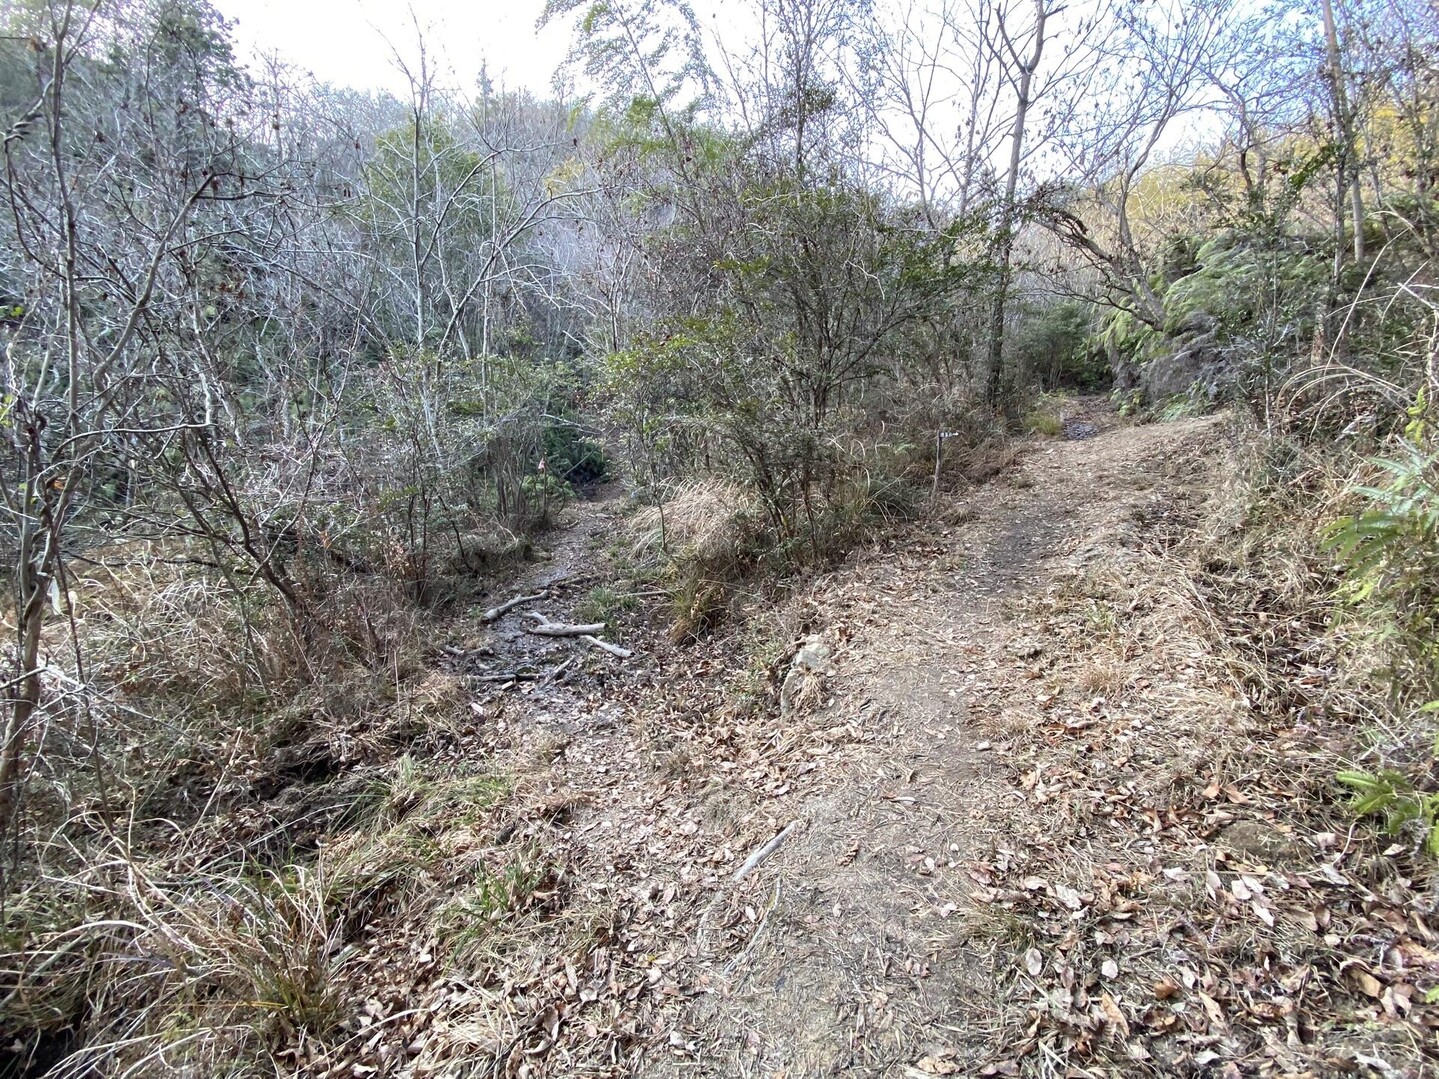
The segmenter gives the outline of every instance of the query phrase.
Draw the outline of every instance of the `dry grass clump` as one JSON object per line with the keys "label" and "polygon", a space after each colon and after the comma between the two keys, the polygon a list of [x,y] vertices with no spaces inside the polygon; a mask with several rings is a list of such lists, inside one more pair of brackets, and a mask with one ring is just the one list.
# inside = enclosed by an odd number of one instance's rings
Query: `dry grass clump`
{"label": "dry grass clump", "polygon": [[758,535],[759,501],[740,484],[719,480],[684,484],[676,494],[659,505],[645,508],[631,518],[632,555],[636,560],[655,559],[666,551],[682,551],[707,564],[718,564]]}
{"label": "dry grass clump", "polygon": [[1274,710],[1316,710],[1363,725],[1371,724],[1386,694],[1377,677],[1382,663],[1371,638],[1340,620],[1336,592],[1340,579],[1333,554],[1323,549],[1323,527],[1353,507],[1350,491],[1365,466],[1358,447],[1315,446],[1249,431],[1237,438],[1228,479],[1192,543],[1186,547],[1192,581],[1214,636],[1227,642],[1233,669],[1256,706]]}
{"label": "dry grass clump", "polygon": [[7,913],[5,1034],[33,1054],[62,1056],[46,1074],[63,1077],[102,1074],[167,1074],[184,1065],[210,1076],[256,1074],[288,1044],[332,1034],[343,1015],[344,970],[350,959],[330,911],[327,881],[321,869],[272,870],[253,865],[206,869],[134,859],[115,849],[108,860],[92,859],[77,875],[45,879],[13,898]]}
{"label": "dry grass clump", "polygon": [[530,902],[522,881],[495,862],[488,816],[509,790],[505,782],[488,774],[454,776],[428,771],[407,757],[349,789],[327,846],[313,859],[267,864],[248,853],[233,855],[205,829],[171,832],[171,851],[154,842],[147,854],[133,848],[161,822],[134,819],[120,836],[80,850],[59,838],[41,850],[39,872],[6,904],[0,985],[4,1036],[25,1049],[16,1060],[60,1058],[52,1075],[189,1073],[222,1076],[292,1074],[305,1062],[340,1053],[359,1036],[355,1021],[365,983],[359,975],[365,936],[377,920],[412,911],[438,911],[475,881],[506,880],[506,890],[486,892],[491,909],[503,913]]}
{"label": "dry grass clump", "polygon": [[1023,427],[1026,432],[1048,438],[1054,438],[1063,434],[1063,422],[1057,408],[1041,405],[1026,413],[1023,419]]}
{"label": "dry grass clump", "polygon": [[713,628],[723,613],[730,585],[751,573],[764,529],[757,498],[737,484],[717,480],[687,485],[660,505],[643,509],[631,519],[632,560],[671,587],[674,619],[671,635],[675,641],[691,640]]}
{"label": "dry grass clump", "polygon": [[[245,606],[228,601],[229,587],[221,577],[187,566],[187,556],[182,547],[136,544],[99,552],[75,580],[73,611],[84,650],[118,691],[139,701],[169,694],[177,700],[243,701],[270,683],[294,674],[295,650],[274,639],[277,627],[262,603]],[[58,643],[71,629],[62,618],[51,626]]]}
{"label": "dry grass clump", "polygon": [[0,957],[0,1048],[0,1069],[57,1076],[187,1074],[224,1076],[294,1074],[314,1046],[331,1051],[355,1038],[353,948],[365,926],[429,892],[421,885],[437,841],[426,829],[460,823],[471,845],[486,833],[478,821],[506,789],[493,779],[454,780],[421,774],[397,754],[406,746],[454,739],[469,710],[460,678],[432,672],[423,679],[418,614],[400,586],[368,575],[309,570],[297,577],[312,620],[301,626],[280,600],[255,588],[239,592],[223,574],[188,560],[184,547],[127,543],[100,552],[71,578],[69,611],[49,623],[45,719],[28,756],[28,782],[15,842],[21,857],[5,867]]}

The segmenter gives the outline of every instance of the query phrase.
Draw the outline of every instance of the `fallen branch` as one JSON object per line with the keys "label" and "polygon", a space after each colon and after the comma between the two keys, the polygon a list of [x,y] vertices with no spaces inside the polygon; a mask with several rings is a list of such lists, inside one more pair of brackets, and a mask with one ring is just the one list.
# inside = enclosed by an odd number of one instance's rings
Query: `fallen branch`
{"label": "fallen branch", "polygon": [[634,655],[633,651],[618,645],[604,641],[590,634],[583,634],[579,636],[579,640],[592,647],[600,649],[622,659],[628,659]]}
{"label": "fallen branch", "polygon": [[524,604],[542,599],[548,595],[547,590],[530,595],[519,596],[486,611],[482,616],[482,622],[489,623],[497,620],[511,610]]}
{"label": "fallen branch", "polygon": [[537,625],[530,627],[526,627],[526,631],[532,634],[550,637],[577,637],[599,633],[605,629],[605,623],[578,625],[552,622],[542,614],[531,612],[526,616],[537,620]]}
{"label": "fallen branch", "polygon": [[724,972],[727,977],[732,976],[739,967],[748,960],[766,926],[769,915],[777,905],[780,893],[780,879],[776,878],[771,898],[746,946],[725,968]]}
{"label": "fallen branch", "polygon": [[561,679],[565,673],[576,660],[572,657],[553,669],[544,677],[543,682],[547,685]]}
{"label": "fallen branch", "polygon": [[770,855],[775,852],[799,824],[798,820],[792,822],[774,837],[752,854],[747,859],[736,872],[732,878],[735,883],[741,881],[757,867]]}

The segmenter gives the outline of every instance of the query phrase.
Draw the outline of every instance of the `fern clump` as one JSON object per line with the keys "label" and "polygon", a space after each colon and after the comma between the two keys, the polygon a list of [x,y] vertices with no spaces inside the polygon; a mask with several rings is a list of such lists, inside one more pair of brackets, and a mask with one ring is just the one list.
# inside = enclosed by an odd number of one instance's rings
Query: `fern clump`
{"label": "fern clump", "polygon": [[1421,846],[1430,856],[1439,857],[1439,793],[1418,790],[1408,776],[1398,770],[1387,768],[1372,772],[1357,770],[1341,771],[1336,776],[1337,781],[1353,791],[1352,807],[1358,815],[1380,817],[1389,833],[1398,834],[1412,828],[1418,831]]}
{"label": "fern clump", "polygon": [[[1338,596],[1356,617],[1387,662],[1385,671],[1395,708],[1421,718],[1439,712],[1439,604],[1439,454],[1426,418],[1426,399],[1422,390],[1413,407],[1397,455],[1372,462],[1384,475],[1382,483],[1353,489],[1367,503],[1362,510],[1337,520],[1325,530],[1325,544],[1340,558],[1344,574]],[[1428,762],[1408,769],[1349,770],[1338,773],[1337,782],[1353,791],[1352,807],[1359,815],[1380,817],[1391,834],[1417,828],[1424,851],[1439,858],[1439,792],[1431,789],[1439,747],[1438,741],[1429,747]]]}
{"label": "fern clump", "polygon": [[1354,612],[1387,659],[1390,684],[1398,701],[1430,700],[1439,693],[1439,456],[1425,419],[1426,406],[1422,393],[1414,407],[1398,455],[1373,462],[1386,476],[1380,485],[1357,487],[1354,492],[1367,502],[1366,507],[1329,525],[1325,534],[1326,545],[1339,557],[1345,571],[1339,598]]}

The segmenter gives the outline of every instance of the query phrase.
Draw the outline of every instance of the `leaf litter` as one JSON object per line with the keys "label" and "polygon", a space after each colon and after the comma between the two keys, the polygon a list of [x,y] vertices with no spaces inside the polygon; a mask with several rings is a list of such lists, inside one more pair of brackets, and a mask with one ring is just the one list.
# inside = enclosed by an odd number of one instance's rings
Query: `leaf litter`
{"label": "leaf litter", "polygon": [[[1092,441],[1031,444],[1020,465],[1026,482],[980,487],[921,525],[898,527],[779,605],[687,648],[670,644],[653,610],[631,614],[623,639],[639,653],[629,662],[526,639],[504,623],[458,631],[447,664],[571,666],[563,679],[472,683],[473,707],[452,753],[515,777],[508,797],[490,810],[432,823],[435,858],[392,909],[379,908],[361,935],[359,1003],[340,1043],[297,1045],[296,1073],[318,1076],[1148,1075],[1419,1076],[1435,1063],[1439,961],[1432,869],[1412,851],[1348,820],[1329,780],[1357,733],[1311,710],[1267,708],[1235,672],[1246,660],[1188,560],[1215,486],[1222,418],[1104,429]],[[514,584],[516,594],[551,589],[546,615],[569,616],[577,593],[556,583],[567,569],[603,563],[603,540],[622,528],[617,504],[584,505],[546,569]],[[814,638],[832,648],[835,669],[801,710],[780,715],[780,685],[788,658]],[[781,647],[756,687],[746,664],[757,625]],[[779,834],[788,837],[738,881],[735,873]]]}

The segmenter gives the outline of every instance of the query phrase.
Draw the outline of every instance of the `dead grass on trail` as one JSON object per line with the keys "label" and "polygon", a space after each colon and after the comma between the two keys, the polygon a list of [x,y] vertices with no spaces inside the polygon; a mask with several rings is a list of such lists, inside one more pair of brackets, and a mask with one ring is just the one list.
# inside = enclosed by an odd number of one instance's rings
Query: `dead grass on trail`
{"label": "dead grass on trail", "polygon": [[1017,602],[1011,620],[1043,647],[1017,683],[977,719],[992,740],[1008,780],[991,805],[1002,826],[973,867],[976,930],[1001,926],[1018,938],[1011,948],[1012,986],[1002,1011],[1012,1051],[992,1058],[989,1074],[1330,1075],[1419,1076],[1432,1066],[1439,1009],[1429,1002],[1439,988],[1433,866],[1408,842],[1391,842],[1339,805],[1333,778],[1363,737],[1352,712],[1319,692],[1334,661],[1323,618],[1280,617],[1289,648],[1256,649],[1235,631],[1255,614],[1242,594],[1219,606],[1203,527],[1234,516],[1222,499],[1200,506],[1203,478],[1225,463],[1204,462],[1193,485],[1111,519],[1076,545],[1050,588]]}

